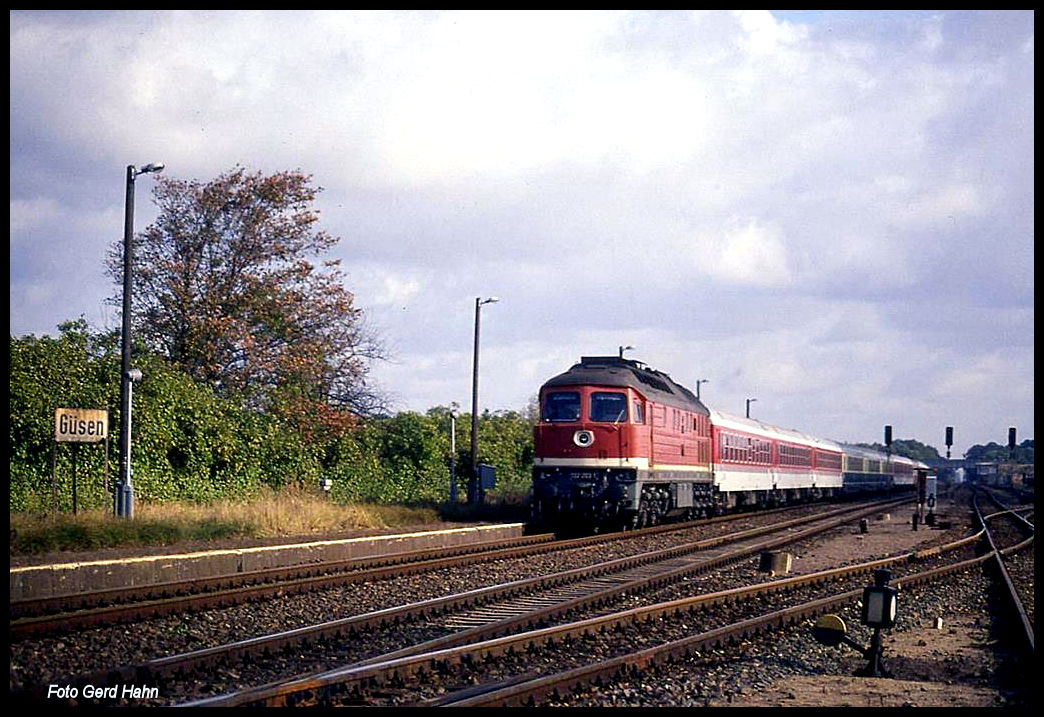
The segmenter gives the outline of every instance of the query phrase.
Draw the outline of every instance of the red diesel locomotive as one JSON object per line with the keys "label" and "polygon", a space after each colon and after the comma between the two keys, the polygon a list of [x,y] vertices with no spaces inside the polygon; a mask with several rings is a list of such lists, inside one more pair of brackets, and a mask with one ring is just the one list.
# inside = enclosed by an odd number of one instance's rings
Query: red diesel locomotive
{"label": "red diesel locomotive", "polygon": [[693,393],[664,374],[634,360],[612,357],[583,357],[577,365],[547,381],[540,389],[540,420],[534,429],[535,450],[532,507],[534,520],[567,529],[584,530],[596,527],[615,529],[655,524],[669,516],[693,517],[718,513],[735,507],[769,505],[830,495],[842,486],[842,456],[839,444],[710,410]]}

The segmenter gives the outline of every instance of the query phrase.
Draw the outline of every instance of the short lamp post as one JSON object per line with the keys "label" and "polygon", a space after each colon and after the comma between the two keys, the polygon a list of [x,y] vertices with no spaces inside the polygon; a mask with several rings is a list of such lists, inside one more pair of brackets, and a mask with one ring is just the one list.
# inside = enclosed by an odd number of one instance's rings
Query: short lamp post
{"label": "short lamp post", "polygon": [[750,419],[750,404],[757,401],[757,398],[747,398],[746,401],[746,418]]}
{"label": "short lamp post", "polygon": [[449,413],[450,419],[450,445],[449,468],[450,475],[449,492],[449,499],[451,506],[456,506],[458,502],[458,497],[456,467],[456,423],[457,413],[459,406],[456,402],[452,402]]}
{"label": "short lamp post", "polygon": [[[121,475],[116,487],[116,515],[133,519],[134,504],[129,437],[126,443],[125,461],[121,454]],[[142,374],[140,370],[133,368],[124,373],[127,401],[125,419],[121,421],[121,439],[123,427],[125,424],[128,438],[131,432],[132,418],[132,403],[133,384],[142,380]]]}
{"label": "short lamp post", "polygon": [[858,676],[883,677],[892,677],[891,673],[884,667],[881,657],[883,652],[880,631],[894,626],[897,612],[897,589],[888,585],[891,575],[889,569],[876,569],[874,573],[874,585],[865,587],[862,598],[861,623],[875,629],[870,646],[865,648],[847,635],[847,629],[843,620],[837,615],[823,615],[817,622],[813,629],[813,636],[821,643],[830,646],[845,644],[859,652],[868,659],[868,664],[854,673]]}
{"label": "short lamp post", "polygon": [[703,383],[707,383],[710,381],[706,379],[698,379],[696,382],[696,398],[700,400],[700,385]]}
{"label": "short lamp post", "polygon": [[897,609],[897,588],[888,585],[891,575],[891,570],[882,568],[874,571],[874,585],[865,587],[863,592],[861,622],[874,630],[870,646],[866,653],[869,662],[861,674],[873,677],[882,676],[891,677],[890,673],[884,668],[881,659],[883,650],[881,642],[881,629],[891,629],[895,624]]}
{"label": "short lamp post", "polygon": [[130,450],[131,438],[131,384],[142,375],[131,367],[131,304],[133,280],[133,262],[132,239],[133,235],[135,178],[140,174],[161,172],[165,166],[160,163],[150,163],[139,169],[132,165],[127,166],[126,179],[125,222],[123,244],[124,254],[122,311],[121,362],[121,416],[119,442],[120,454],[120,475],[116,488],[115,504],[117,517],[133,518],[133,488],[131,480]]}

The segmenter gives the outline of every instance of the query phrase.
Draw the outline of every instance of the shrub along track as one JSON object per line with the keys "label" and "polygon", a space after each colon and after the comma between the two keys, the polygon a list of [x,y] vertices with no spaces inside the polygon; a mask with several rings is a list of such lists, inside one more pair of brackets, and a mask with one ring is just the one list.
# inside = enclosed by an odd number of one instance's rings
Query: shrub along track
{"label": "shrub along track", "polygon": [[[186,669],[207,669],[205,682],[217,688],[224,682],[233,685],[242,684],[243,677],[240,673],[256,668],[257,654],[276,653],[275,661],[279,661],[280,648],[273,646],[279,642],[289,647],[291,653],[302,650],[302,645],[309,642],[333,640],[338,633],[348,637],[348,643],[356,650],[377,644],[368,637],[372,627],[364,626],[364,622],[393,624],[407,621],[406,612],[387,609],[376,615],[358,616],[327,624],[320,628],[305,627],[269,640],[260,639],[241,641],[233,647],[198,650],[188,659],[183,655],[151,660],[146,663],[111,671],[97,672],[69,680],[70,684],[84,684],[88,682],[96,686],[114,681],[121,682],[135,681],[154,685],[159,675],[170,674]],[[424,614],[444,610],[445,606],[435,605],[433,600],[411,609]],[[314,659],[322,659],[329,654],[327,645],[319,645]],[[400,636],[392,635],[389,639],[392,644],[404,644]],[[765,516],[749,516],[746,522],[764,521]],[[541,566],[529,565],[529,560],[516,561],[531,570]],[[628,567],[627,561],[616,561],[616,570]],[[368,635],[364,643],[353,638],[361,632]],[[563,575],[546,581],[553,584],[562,583]],[[32,695],[36,690],[30,689],[15,691],[23,695]],[[606,545],[587,551],[600,553],[606,551]],[[577,572],[564,579],[577,580],[583,575]],[[241,658],[229,659],[230,653],[237,653]],[[445,634],[448,628],[441,626],[441,634]],[[49,680],[55,677],[53,673],[42,680]],[[394,583],[384,588],[395,590]],[[288,666],[292,670],[298,667],[296,663]],[[517,591],[516,587],[510,587],[509,592]],[[609,569],[603,566],[600,571],[604,572]],[[42,644],[37,647],[46,649],[46,645]],[[700,548],[709,546],[706,541]],[[164,690],[165,695],[174,694]],[[717,523],[722,527],[728,523]],[[223,673],[227,679],[220,679]],[[475,604],[471,601],[463,604]]]}

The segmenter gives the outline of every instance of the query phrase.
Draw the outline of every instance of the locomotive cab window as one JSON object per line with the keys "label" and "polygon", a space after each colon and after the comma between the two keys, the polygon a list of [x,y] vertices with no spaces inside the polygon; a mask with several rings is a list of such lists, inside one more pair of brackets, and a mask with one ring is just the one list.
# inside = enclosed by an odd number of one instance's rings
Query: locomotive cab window
{"label": "locomotive cab window", "polygon": [[542,409],[541,420],[553,422],[569,422],[578,421],[580,417],[580,396],[578,392],[557,392],[546,395]]}
{"label": "locomotive cab window", "polygon": [[595,392],[591,394],[589,417],[591,421],[619,423],[626,422],[628,418],[627,407],[627,396],[622,393]]}

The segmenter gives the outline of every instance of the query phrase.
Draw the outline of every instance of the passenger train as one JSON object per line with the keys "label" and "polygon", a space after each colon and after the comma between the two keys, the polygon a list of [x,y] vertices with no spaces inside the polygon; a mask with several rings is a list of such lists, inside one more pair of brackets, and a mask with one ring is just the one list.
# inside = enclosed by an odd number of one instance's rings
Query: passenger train
{"label": "passenger train", "polygon": [[579,363],[544,383],[539,393],[540,419],[534,430],[532,519],[555,527],[579,530],[594,528],[619,529],[656,524],[670,517],[690,518],[718,514],[737,509],[775,506],[851,493],[914,489],[916,471],[928,469],[925,464],[874,450],[841,443],[710,409],[685,386],[638,361],[615,357],[582,357]]}

